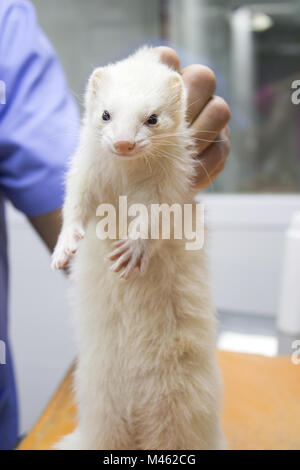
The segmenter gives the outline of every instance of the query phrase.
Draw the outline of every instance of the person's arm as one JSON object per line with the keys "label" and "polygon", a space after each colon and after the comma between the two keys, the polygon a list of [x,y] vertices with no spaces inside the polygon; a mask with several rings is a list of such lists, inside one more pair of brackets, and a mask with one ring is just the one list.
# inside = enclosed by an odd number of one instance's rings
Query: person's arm
{"label": "person's arm", "polygon": [[30,217],[28,218],[30,222],[43,241],[44,241],[50,252],[53,252],[61,229],[62,221],[62,213],[61,208],[55,210],[36,217]]}
{"label": "person's arm", "polygon": [[64,196],[64,178],[67,167],[67,160],[74,151],[77,141],[79,118],[78,111],[67,85],[63,71],[51,45],[38,25],[33,6],[26,0],[19,0],[14,2],[6,2],[0,5],[0,77],[5,81],[7,90],[6,103],[0,107],[0,189],[16,208],[23,212],[51,251],[54,249],[61,225],[61,208]]}

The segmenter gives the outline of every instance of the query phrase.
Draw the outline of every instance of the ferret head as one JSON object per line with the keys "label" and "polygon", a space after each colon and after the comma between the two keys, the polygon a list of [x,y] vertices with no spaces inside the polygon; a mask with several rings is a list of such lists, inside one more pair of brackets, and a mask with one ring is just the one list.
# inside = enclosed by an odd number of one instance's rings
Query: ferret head
{"label": "ferret head", "polygon": [[186,94],[181,75],[160,62],[157,52],[150,48],[143,48],[127,59],[108,66],[95,69],[89,80],[86,95],[86,119],[90,129],[102,150],[112,158],[130,159],[146,156],[153,156],[160,143],[166,143],[167,139],[180,131],[180,127],[185,119]]}

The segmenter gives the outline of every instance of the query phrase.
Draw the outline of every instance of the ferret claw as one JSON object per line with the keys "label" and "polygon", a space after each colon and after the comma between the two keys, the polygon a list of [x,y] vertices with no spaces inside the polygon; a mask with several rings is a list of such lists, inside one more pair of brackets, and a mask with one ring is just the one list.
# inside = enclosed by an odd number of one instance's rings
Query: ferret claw
{"label": "ferret claw", "polygon": [[116,260],[121,255],[125,252],[126,248],[127,249],[125,244],[123,242],[122,245],[121,245],[113,251],[106,256],[106,259],[112,261]]}
{"label": "ferret claw", "polygon": [[72,256],[76,253],[78,245],[78,241],[84,237],[84,230],[80,228],[76,228],[66,232],[62,232],[59,238],[58,242],[52,255],[51,268],[54,270],[62,269],[67,266],[70,261]]}
{"label": "ferret claw", "polygon": [[117,260],[110,268],[111,270],[115,272],[119,272],[124,264],[126,264],[128,261],[131,255],[132,254],[128,251],[124,253],[117,259]]}
{"label": "ferret claw", "polygon": [[117,246],[117,248],[105,257],[107,259],[114,262],[110,268],[110,270],[116,273],[119,273],[120,278],[127,280],[131,275],[136,268],[140,271],[141,275],[146,270],[148,262],[147,245],[146,241],[141,239],[135,240],[127,239],[114,242],[114,246]]}

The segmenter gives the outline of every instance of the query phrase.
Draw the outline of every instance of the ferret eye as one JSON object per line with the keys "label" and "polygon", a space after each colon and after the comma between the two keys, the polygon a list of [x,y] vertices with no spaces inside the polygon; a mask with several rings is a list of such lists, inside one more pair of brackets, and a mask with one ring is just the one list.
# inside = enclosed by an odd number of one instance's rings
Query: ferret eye
{"label": "ferret eye", "polygon": [[103,122],[104,121],[109,121],[111,117],[108,111],[105,110],[102,115]]}
{"label": "ferret eye", "polygon": [[148,119],[146,122],[146,124],[151,125],[156,125],[158,121],[158,116],[156,114],[152,114]]}

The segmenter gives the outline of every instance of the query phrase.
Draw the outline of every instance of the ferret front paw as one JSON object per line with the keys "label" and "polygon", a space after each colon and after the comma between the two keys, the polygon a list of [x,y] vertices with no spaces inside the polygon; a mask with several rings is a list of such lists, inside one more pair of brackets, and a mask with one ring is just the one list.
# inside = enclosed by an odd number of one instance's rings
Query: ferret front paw
{"label": "ferret front paw", "polygon": [[150,255],[149,254],[149,248],[147,242],[149,240],[138,239],[136,240],[128,239],[125,240],[120,240],[113,243],[115,247],[114,251],[107,255],[107,259],[114,262],[110,268],[113,272],[118,273],[120,272],[120,278],[127,279],[132,275],[133,271],[137,268],[142,275],[146,271],[148,264]]}
{"label": "ferret front paw", "polygon": [[84,230],[78,226],[63,230],[60,235],[56,246],[54,251],[52,255],[51,266],[54,270],[58,269],[62,269],[67,266],[72,256],[76,253],[78,246],[78,241],[84,237]]}

